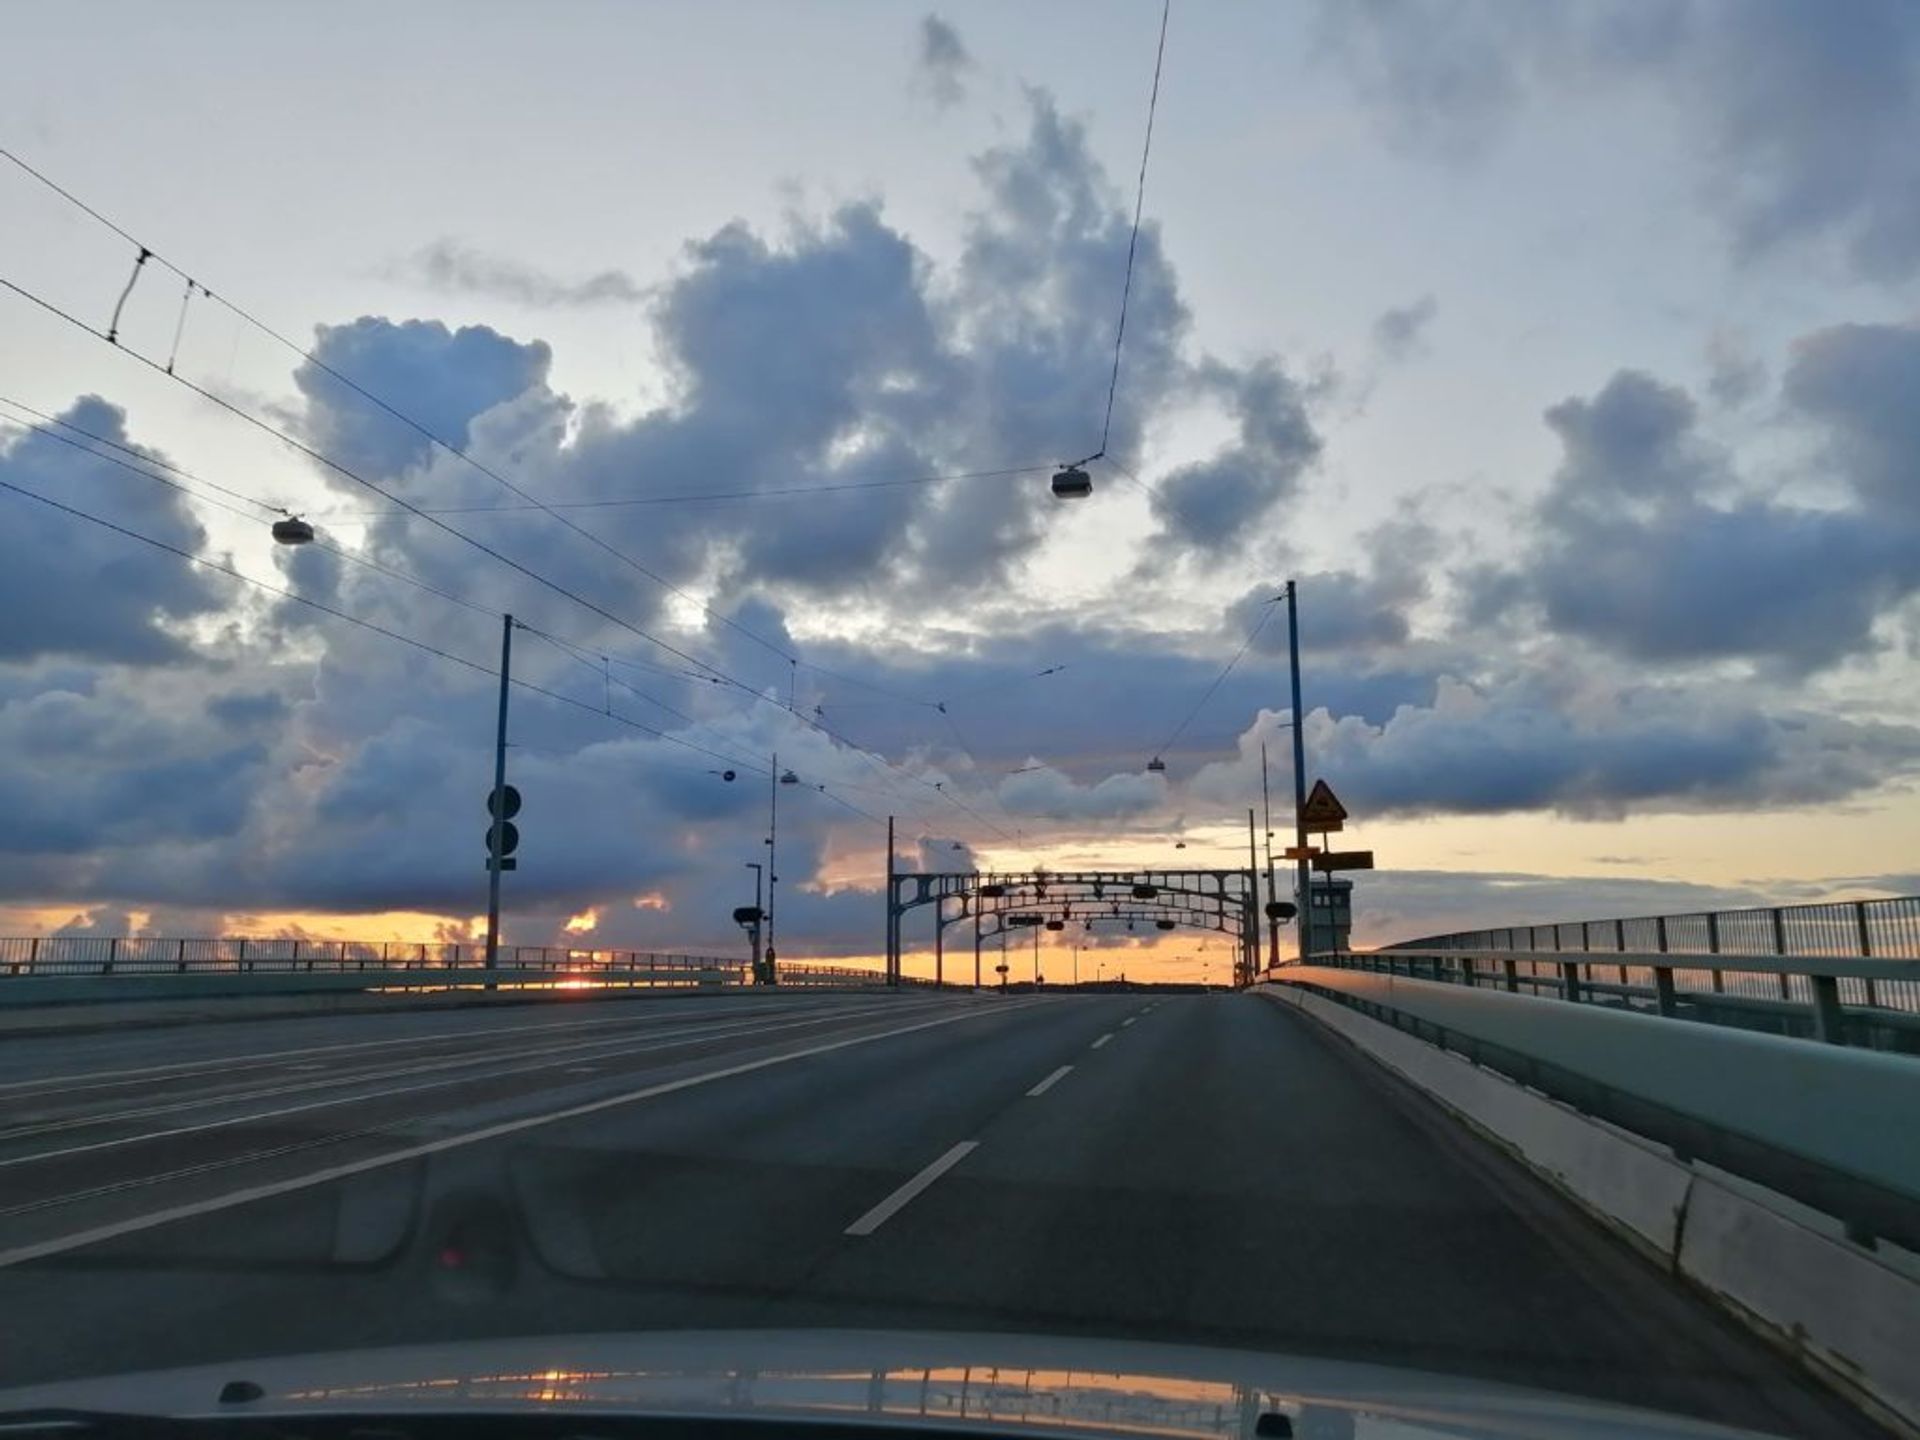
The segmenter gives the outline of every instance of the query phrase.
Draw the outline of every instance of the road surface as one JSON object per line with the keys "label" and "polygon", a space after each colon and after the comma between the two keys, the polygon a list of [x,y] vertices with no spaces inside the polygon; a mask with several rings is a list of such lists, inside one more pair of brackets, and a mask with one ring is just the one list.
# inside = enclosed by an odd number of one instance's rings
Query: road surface
{"label": "road surface", "polygon": [[1407,1366],[1600,1396],[1790,1434],[1878,1434],[1406,1088],[1295,1013],[1253,995],[979,997],[907,992],[725,995],[177,1027],[7,1042],[0,1061],[0,1383],[432,1339],[671,1328],[819,1326],[991,1330],[1180,1341]]}

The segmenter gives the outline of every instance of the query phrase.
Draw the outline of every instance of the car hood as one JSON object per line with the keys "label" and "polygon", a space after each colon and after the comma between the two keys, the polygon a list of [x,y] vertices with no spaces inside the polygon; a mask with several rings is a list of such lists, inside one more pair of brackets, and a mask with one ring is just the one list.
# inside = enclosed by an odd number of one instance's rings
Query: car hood
{"label": "car hood", "polygon": [[[0,1391],[0,1411],[64,1408],[184,1417],[465,1411],[494,1413],[565,1407],[659,1416],[728,1415],[744,1420],[817,1420],[1017,1435],[1168,1436],[1188,1440],[1286,1434],[1358,1440],[1507,1437],[1559,1440],[1636,1437],[1646,1440],[1731,1440],[1748,1432],[1559,1395],[1416,1371],[1189,1346],[1011,1335],[807,1330],[601,1334],[467,1342],[262,1358],[204,1367],[127,1374]],[[258,1399],[221,1404],[221,1391],[235,1381],[258,1387]]]}

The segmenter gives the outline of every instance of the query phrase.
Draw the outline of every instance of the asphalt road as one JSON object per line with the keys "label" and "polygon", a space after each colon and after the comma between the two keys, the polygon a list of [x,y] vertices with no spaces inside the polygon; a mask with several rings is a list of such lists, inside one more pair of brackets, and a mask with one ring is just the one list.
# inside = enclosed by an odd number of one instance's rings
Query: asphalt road
{"label": "asphalt road", "polygon": [[670,1328],[815,1326],[990,1330],[1179,1341],[1415,1367],[1615,1399],[1791,1435],[1878,1434],[1500,1156],[1306,1019],[1252,995],[981,997],[910,993],[736,995],[198,1026],[8,1041],[0,1058],[0,1383],[424,1340]]}

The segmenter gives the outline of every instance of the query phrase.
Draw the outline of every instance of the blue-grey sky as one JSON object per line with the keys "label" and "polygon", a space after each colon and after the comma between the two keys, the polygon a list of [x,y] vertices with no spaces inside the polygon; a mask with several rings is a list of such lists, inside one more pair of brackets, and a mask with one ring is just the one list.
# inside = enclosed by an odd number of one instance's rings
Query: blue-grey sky
{"label": "blue-grey sky", "polygon": [[[1300,577],[1311,768],[1334,781],[1385,868],[1362,883],[1368,931],[1892,888],[1912,870],[1920,744],[1920,150],[1920,11],[1898,1],[1626,0],[1570,8],[1426,0],[1274,5],[1174,3],[1109,453],[1089,502],[1054,502],[1041,471],[920,486],[873,482],[1047,466],[1098,448],[1159,18],[1158,3],[406,5],[13,5],[0,141],[183,270],[529,493],[548,501],[710,498],[565,511],[587,536],[532,511],[485,511],[514,497],[202,295],[182,310],[179,276],[147,266],[122,316],[122,344],[513,559],[505,566],[10,292],[0,293],[0,396],[237,492],[306,513],[338,552],[275,550],[259,515],[181,496],[0,415],[0,479],[488,666],[506,608],[576,649],[522,637],[522,674],[587,706],[517,699],[514,771],[528,797],[514,936],[715,945],[763,826],[763,788],[706,771],[777,749],[807,780],[782,820],[789,953],[869,953],[884,813],[934,862],[1135,861],[1188,836],[1191,855],[1233,855],[1265,740],[1287,787],[1283,626],[1265,602]],[[490,722],[486,678],[6,492],[0,492],[0,793],[9,814],[0,916],[203,931],[246,922],[419,930],[474,915]],[[0,163],[0,276],[104,329],[135,250],[14,167]],[[1265,612],[1243,661],[1180,728]]]}

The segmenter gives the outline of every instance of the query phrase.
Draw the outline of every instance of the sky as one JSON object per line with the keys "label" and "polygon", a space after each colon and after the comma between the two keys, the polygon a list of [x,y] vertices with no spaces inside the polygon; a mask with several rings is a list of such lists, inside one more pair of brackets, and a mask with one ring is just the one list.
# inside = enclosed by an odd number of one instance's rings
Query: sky
{"label": "sky", "polygon": [[[887,815],[905,869],[1241,865],[1267,750],[1275,796],[1292,793],[1283,583],[1298,580],[1308,775],[1333,784],[1380,868],[1356,879],[1356,938],[1365,944],[1474,926],[1920,891],[1920,108],[1920,11],[1901,0],[1600,0],[1576,8],[1421,0],[1171,5],[1137,241],[1132,224],[1162,10],[1158,3],[784,4],[15,4],[0,145],[111,224],[4,159],[0,168],[0,795],[0,931],[469,938],[485,903],[484,842],[502,612],[517,617],[508,774],[526,799],[506,904],[508,941],[733,952],[778,756],[781,955],[865,959],[878,951]],[[1102,963],[1179,978],[1225,965],[1225,948],[1184,933],[1087,938]],[[1053,499],[1049,471],[1102,449],[1089,500]],[[267,526],[284,509],[314,523],[317,545],[276,547]]]}

